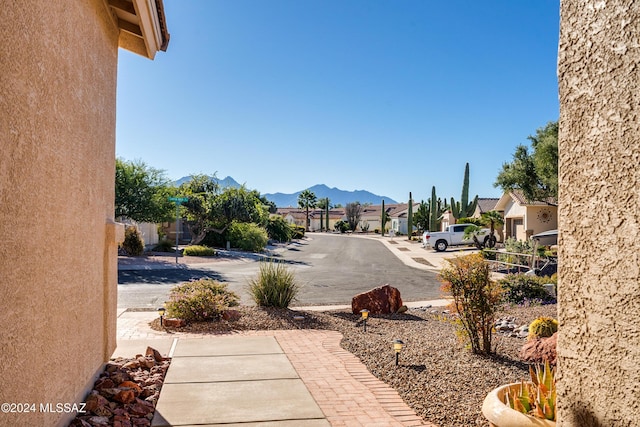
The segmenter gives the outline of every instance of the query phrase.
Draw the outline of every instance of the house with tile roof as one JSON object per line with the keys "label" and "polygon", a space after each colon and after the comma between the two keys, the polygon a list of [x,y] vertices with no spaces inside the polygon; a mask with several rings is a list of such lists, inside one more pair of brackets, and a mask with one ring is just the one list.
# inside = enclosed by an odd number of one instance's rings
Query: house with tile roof
{"label": "house with tile roof", "polygon": [[558,228],[558,209],[554,200],[550,200],[546,202],[537,201],[529,202],[520,191],[511,191],[503,194],[496,204],[494,210],[504,212],[504,216],[505,222],[503,230],[505,239],[511,237],[520,240],[528,240],[532,235]]}

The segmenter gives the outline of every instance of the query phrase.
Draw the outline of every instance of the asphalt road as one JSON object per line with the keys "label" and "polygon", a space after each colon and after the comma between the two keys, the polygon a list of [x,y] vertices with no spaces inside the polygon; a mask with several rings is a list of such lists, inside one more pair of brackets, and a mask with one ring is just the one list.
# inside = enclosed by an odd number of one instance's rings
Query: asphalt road
{"label": "asphalt road", "polygon": [[[441,297],[440,284],[435,273],[406,266],[379,241],[343,235],[308,234],[308,238],[291,244],[277,251],[277,257],[293,270],[302,287],[295,305],[350,304],[351,298],[356,294],[387,283],[399,289],[404,300],[411,301],[436,299]],[[260,262],[250,258],[232,260],[216,259],[209,263],[193,265],[187,268],[156,270],[132,270],[119,272],[118,308],[151,308],[159,306],[168,296],[170,288],[177,283],[200,277],[208,277],[229,283],[229,288],[240,295],[242,303],[251,304],[246,288],[248,280],[256,276]]]}

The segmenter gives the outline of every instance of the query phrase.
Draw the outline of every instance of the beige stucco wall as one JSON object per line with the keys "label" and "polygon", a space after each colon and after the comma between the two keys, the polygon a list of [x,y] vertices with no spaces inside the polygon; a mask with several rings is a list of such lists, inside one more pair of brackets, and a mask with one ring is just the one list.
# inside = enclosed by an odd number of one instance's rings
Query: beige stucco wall
{"label": "beige stucco wall", "polygon": [[559,55],[560,109],[559,157],[560,181],[560,239],[559,302],[560,336],[558,343],[559,363],[559,426],[637,426],[639,421],[640,385],[640,203],[640,74],[638,66],[640,62],[640,3],[620,0],[595,1],[563,0],[561,4],[561,31]]}
{"label": "beige stucco wall", "polygon": [[[546,231],[557,229],[557,207],[553,206],[528,206],[525,221],[525,229],[530,232],[528,236]],[[541,215],[543,211],[547,211],[550,215],[550,220],[544,223],[541,219]]]}
{"label": "beige stucco wall", "polygon": [[[22,0],[3,2],[0,12],[0,222],[2,240],[0,247],[0,377],[0,402],[59,403],[81,402],[93,377],[115,348],[116,302],[116,236],[118,229],[113,223],[114,205],[115,109],[118,33],[104,0],[60,1]],[[63,423],[69,415],[48,413],[0,414],[0,426],[48,426]]]}

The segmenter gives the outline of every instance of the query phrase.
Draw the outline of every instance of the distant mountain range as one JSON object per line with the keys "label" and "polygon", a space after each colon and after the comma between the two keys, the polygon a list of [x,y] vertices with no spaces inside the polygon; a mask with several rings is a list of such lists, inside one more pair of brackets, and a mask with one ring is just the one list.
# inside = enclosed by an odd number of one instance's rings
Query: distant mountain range
{"label": "distant mountain range", "polygon": [[[394,200],[385,196],[380,196],[364,190],[348,191],[335,188],[330,188],[323,184],[318,184],[307,189],[315,194],[318,199],[329,198],[331,204],[334,205],[340,204],[344,206],[348,203],[355,202],[366,203],[376,205],[381,204],[384,198],[385,203],[398,203]],[[299,191],[291,194],[278,193],[270,194],[263,194],[267,199],[274,202],[277,207],[298,207],[298,195],[305,189]]]}
{"label": "distant mountain range", "polygon": [[[329,198],[331,204],[334,205],[340,204],[344,206],[348,203],[357,202],[364,204],[380,205],[383,199],[388,203],[394,204],[398,202],[386,196],[380,196],[365,190],[348,191],[335,188],[330,188],[323,184],[319,184],[313,186],[308,189],[315,194],[318,199]],[[294,193],[288,194],[282,193],[262,194],[269,200],[275,203],[277,207],[298,207],[298,195],[306,189],[303,189]],[[240,187],[241,185],[231,177],[228,176],[223,179],[217,179],[221,188],[232,187]],[[176,186],[188,181],[192,178],[189,175],[174,182]]]}

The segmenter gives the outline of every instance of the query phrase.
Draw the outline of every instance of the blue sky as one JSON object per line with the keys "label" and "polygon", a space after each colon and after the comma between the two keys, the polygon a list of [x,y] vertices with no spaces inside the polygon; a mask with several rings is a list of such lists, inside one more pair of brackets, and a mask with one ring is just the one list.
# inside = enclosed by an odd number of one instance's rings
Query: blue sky
{"label": "blue sky", "polygon": [[128,160],[139,159],[177,179],[196,172],[229,176],[262,193],[292,193],[320,183],[346,190],[365,190],[406,202],[410,190],[416,200],[429,198],[434,184],[439,197],[460,197],[465,163],[470,162],[470,193],[482,197],[500,197],[500,190],[492,186],[503,162],[509,162],[517,144],[528,144],[527,136],[559,116],[556,69],[559,22],[559,0],[432,1],[419,0],[163,0],[171,39],[167,53],[159,52],[154,62],[120,49],[119,53],[116,155]]}

